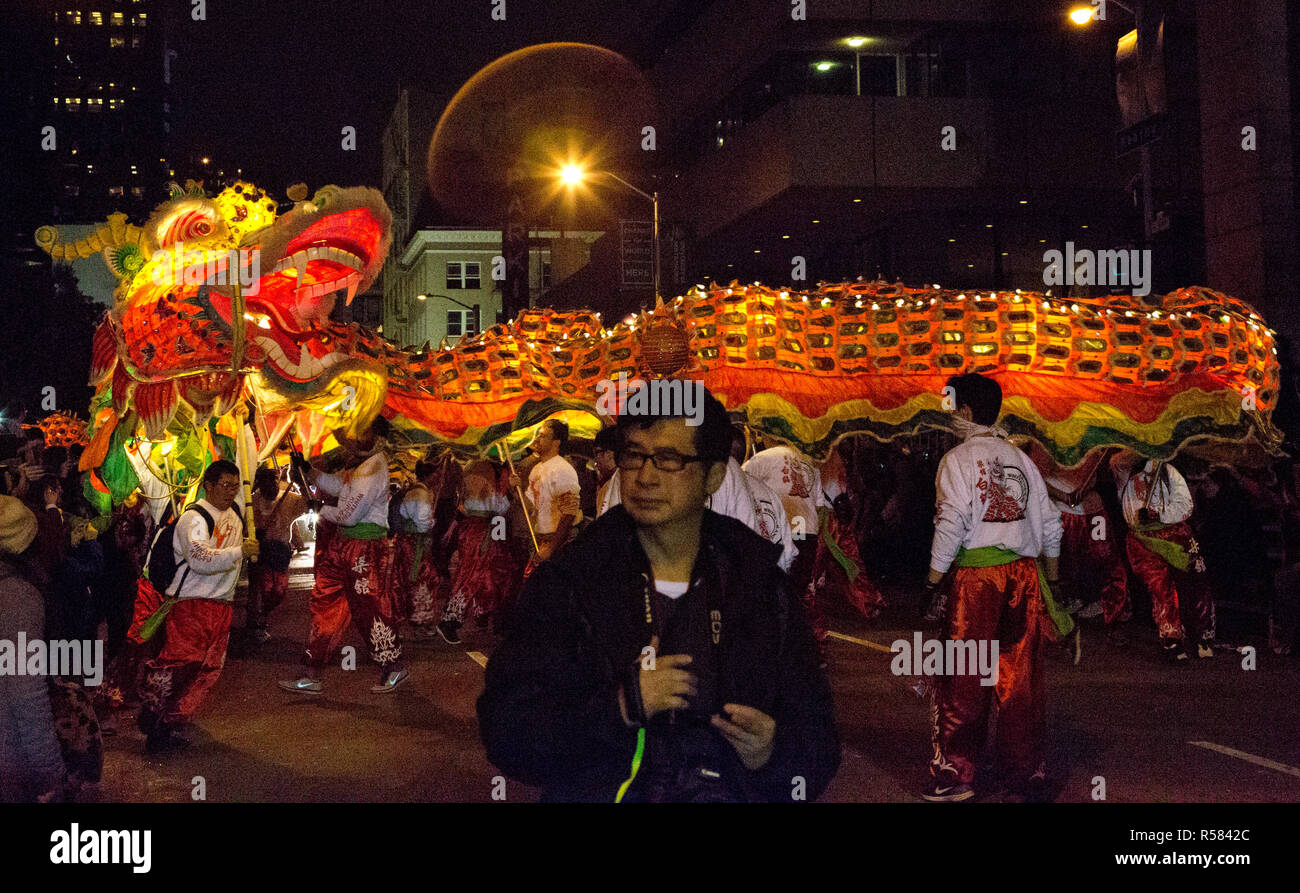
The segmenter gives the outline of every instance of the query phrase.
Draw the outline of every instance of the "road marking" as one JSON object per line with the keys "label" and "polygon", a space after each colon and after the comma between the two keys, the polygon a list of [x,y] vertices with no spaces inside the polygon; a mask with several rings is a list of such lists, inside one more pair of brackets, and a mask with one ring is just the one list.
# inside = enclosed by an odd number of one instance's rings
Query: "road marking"
{"label": "road marking", "polygon": [[891,648],[864,639],[858,638],[832,631],[828,631],[827,636],[839,639],[866,647],[885,653],[894,654]]}
{"label": "road marking", "polygon": [[1267,768],[1289,775],[1300,777],[1300,768],[1294,767],[1250,754],[1236,749],[1205,741],[1190,741],[1189,744],[1207,749],[1240,759]]}
{"label": "road marking", "polygon": [[487,657],[479,651],[467,651],[466,654],[483,668],[486,668],[487,664]]}

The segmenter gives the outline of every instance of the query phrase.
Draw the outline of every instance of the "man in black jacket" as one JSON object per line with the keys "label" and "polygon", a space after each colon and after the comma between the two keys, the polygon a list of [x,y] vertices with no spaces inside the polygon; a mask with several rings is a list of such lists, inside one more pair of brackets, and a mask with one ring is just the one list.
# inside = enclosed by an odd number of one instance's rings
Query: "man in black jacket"
{"label": "man in black jacket", "polygon": [[505,639],[490,659],[477,713],[488,758],[509,776],[542,787],[544,799],[595,801],[783,801],[816,799],[834,775],[840,760],[831,695],[810,630],[777,565],[780,549],[738,522],[703,508],[724,477],[732,433],[723,406],[706,393],[702,422],[691,426],[683,414],[622,415],[618,430],[618,461],[623,504],[609,511],[532,574],[509,621]]}

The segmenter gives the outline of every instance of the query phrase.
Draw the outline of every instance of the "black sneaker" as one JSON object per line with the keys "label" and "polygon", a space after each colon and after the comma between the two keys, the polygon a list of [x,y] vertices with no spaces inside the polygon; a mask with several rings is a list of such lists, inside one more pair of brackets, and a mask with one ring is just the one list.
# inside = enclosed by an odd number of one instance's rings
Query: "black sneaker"
{"label": "black sneaker", "polygon": [[448,644],[455,645],[460,644],[459,630],[460,624],[454,621],[442,621],[437,626],[437,632]]}
{"label": "black sneaker", "polygon": [[1168,662],[1174,664],[1180,664],[1188,661],[1189,657],[1184,648],[1182,642],[1177,640],[1168,642],[1162,644],[1162,656]]}
{"label": "black sneaker", "polygon": [[921,794],[922,798],[931,802],[959,802],[972,798],[974,794],[973,788],[968,784],[945,782],[934,780]]}
{"label": "black sneaker", "polygon": [[174,729],[158,726],[153,733],[147,737],[145,749],[147,754],[157,754],[177,751],[190,746],[190,741],[178,733]]}

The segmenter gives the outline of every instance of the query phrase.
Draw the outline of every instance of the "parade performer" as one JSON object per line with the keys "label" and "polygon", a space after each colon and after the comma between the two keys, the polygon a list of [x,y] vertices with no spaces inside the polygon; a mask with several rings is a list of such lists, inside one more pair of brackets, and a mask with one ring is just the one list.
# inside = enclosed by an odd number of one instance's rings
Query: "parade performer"
{"label": "parade performer", "polygon": [[294,492],[289,482],[280,482],[273,468],[263,467],[256,472],[252,499],[257,537],[260,547],[259,560],[249,567],[249,598],[247,626],[254,640],[265,643],[270,637],[267,628],[267,617],[287,597],[289,569],[293,554],[291,541],[293,521],[307,510],[306,499]]}
{"label": "parade performer", "polygon": [[390,588],[393,545],[387,534],[388,461],[382,436],[387,426],[379,419],[358,439],[349,438],[341,429],[334,433],[345,453],[346,470],[339,475],[323,474],[309,467],[304,470],[321,493],[337,497],[337,505],[323,507],[320,517],[336,526],[316,560],[316,577],[311,599],[310,639],[303,659],[308,671],[300,679],[278,682],[287,691],[320,694],[323,690],[321,681],[325,664],[335,650],[350,616],[369,648],[371,658],[380,668],[380,682],[370,688],[373,693],[390,693],[410,676],[402,657],[402,646],[396,623]]}
{"label": "parade performer", "polygon": [[510,550],[504,526],[509,504],[497,470],[490,462],[480,461],[469,465],[464,474],[465,495],[461,508],[463,514],[456,527],[456,567],[452,578],[451,593],[438,627],[439,634],[451,644],[459,643],[459,630],[468,615],[479,619],[482,625],[499,620],[500,607],[505,594],[512,591],[518,567]]}
{"label": "parade performer", "polygon": [[1142,458],[1127,450],[1113,456],[1111,462],[1124,516],[1129,528],[1126,546],[1131,566],[1151,595],[1153,618],[1157,626],[1164,657],[1174,663],[1188,660],[1184,644],[1187,631],[1196,637],[1198,658],[1212,658],[1215,633],[1215,607],[1208,583],[1204,558],[1187,522],[1193,511],[1193,500],[1184,478],[1171,464],[1148,460],[1140,471],[1134,471]]}
{"label": "parade performer", "polygon": [[1117,529],[1107,511],[1096,486],[1096,476],[1105,454],[1098,451],[1077,468],[1067,469],[1056,466],[1042,446],[1031,440],[1030,455],[1042,474],[1054,507],[1060,513],[1063,529],[1060,569],[1063,586],[1068,587],[1057,595],[1063,603],[1070,594],[1066,610],[1083,616],[1090,616],[1079,595],[1098,595],[1109,642],[1119,648],[1127,643],[1120,626],[1130,612],[1128,574],[1117,544]]}
{"label": "parade performer", "polygon": [[[524,573],[525,579],[540,562],[550,558],[568,539],[581,517],[578,476],[573,466],[560,454],[569,437],[568,425],[558,419],[547,419],[537,430],[530,448],[539,457],[529,474],[525,509],[536,518],[535,531],[538,549],[530,558]],[[517,476],[512,476],[511,485],[517,489],[520,483]]]}
{"label": "parade performer", "polygon": [[416,483],[405,493],[400,509],[402,528],[396,533],[392,591],[398,615],[406,617],[418,635],[433,636],[436,620],[435,603],[440,581],[434,536],[434,511],[441,474],[439,463],[422,460],[415,467]]}
{"label": "parade performer", "polygon": [[938,468],[935,525],[927,587],[935,590],[951,567],[956,566],[946,620],[946,639],[999,643],[996,683],[989,688],[973,673],[938,675],[933,692],[931,783],[921,796],[930,801],[969,800],[989,712],[989,691],[998,698],[997,740],[1004,767],[1029,799],[1039,799],[1045,790],[1044,739],[1043,612],[1052,608],[1047,584],[1057,581],[1062,526],[1039,473],[1026,456],[1006,441],[1006,432],[994,426],[1001,410],[1002,392],[995,380],[973,373],[950,378],[957,407],[953,421],[964,442],[945,453]]}
{"label": "parade performer", "polygon": [[819,510],[826,506],[819,471],[802,453],[788,445],[781,444],[758,452],[741,466],[745,473],[763,483],[781,498],[791,528],[791,536],[798,553],[789,569],[794,590],[806,599],[806,590],[811,580],[817,549],[817,535],[820,529]]}
{"label": "parade performer", "polygon": [[866,576],[853,520],[853,502],[847,486],[847,472],[838,452],[832,452],[831,457],[820,469],[824,500],[832,508],[820,511],[823,517],[811,579],[805,599],[810,611],[810,618],[819,639],[824,639],[826,632],[824,600],[831,591],[842,593],[847,601],[867,620],[875,619],[885,606],[881,590]]}
{"label": "parade performer", "polygon": [[[258,541],[243,536],[243,519],[234,506],[240,483],[239,467],[226,459],[210,463],[203,477],[205,497],[187,508],[176,522],[171,542],[176,571],[168,587],[157,596],[178,599],[166,615],[163,646],[158,655],[146,663],[140,694],[142,709],[137,722],[147,737],[146,748],[152,753],[184,746],[189,742],[179,734],[179,727],[190,720],[224,667],[235,593],[243,558],[258,556]],[[153,587],[149,580],[141,580],[142,587]]]}

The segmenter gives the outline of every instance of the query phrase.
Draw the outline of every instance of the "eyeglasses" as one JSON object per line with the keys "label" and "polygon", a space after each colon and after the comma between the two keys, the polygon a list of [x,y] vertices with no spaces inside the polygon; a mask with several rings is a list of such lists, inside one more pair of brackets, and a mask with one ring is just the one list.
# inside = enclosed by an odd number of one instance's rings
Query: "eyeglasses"
{"label": "eyeglasses", "polygon": [[646,460],[650,459],[657,470],[672,472],[681,471],[688,462],[701,462],[705,461],[703,457],[697,455],[685,456],[674,451],[665,451],[651,454],[631,449],[624,449],[617,456],[617,464],[620,469],[633,471],[641,469],[644,465]]}

